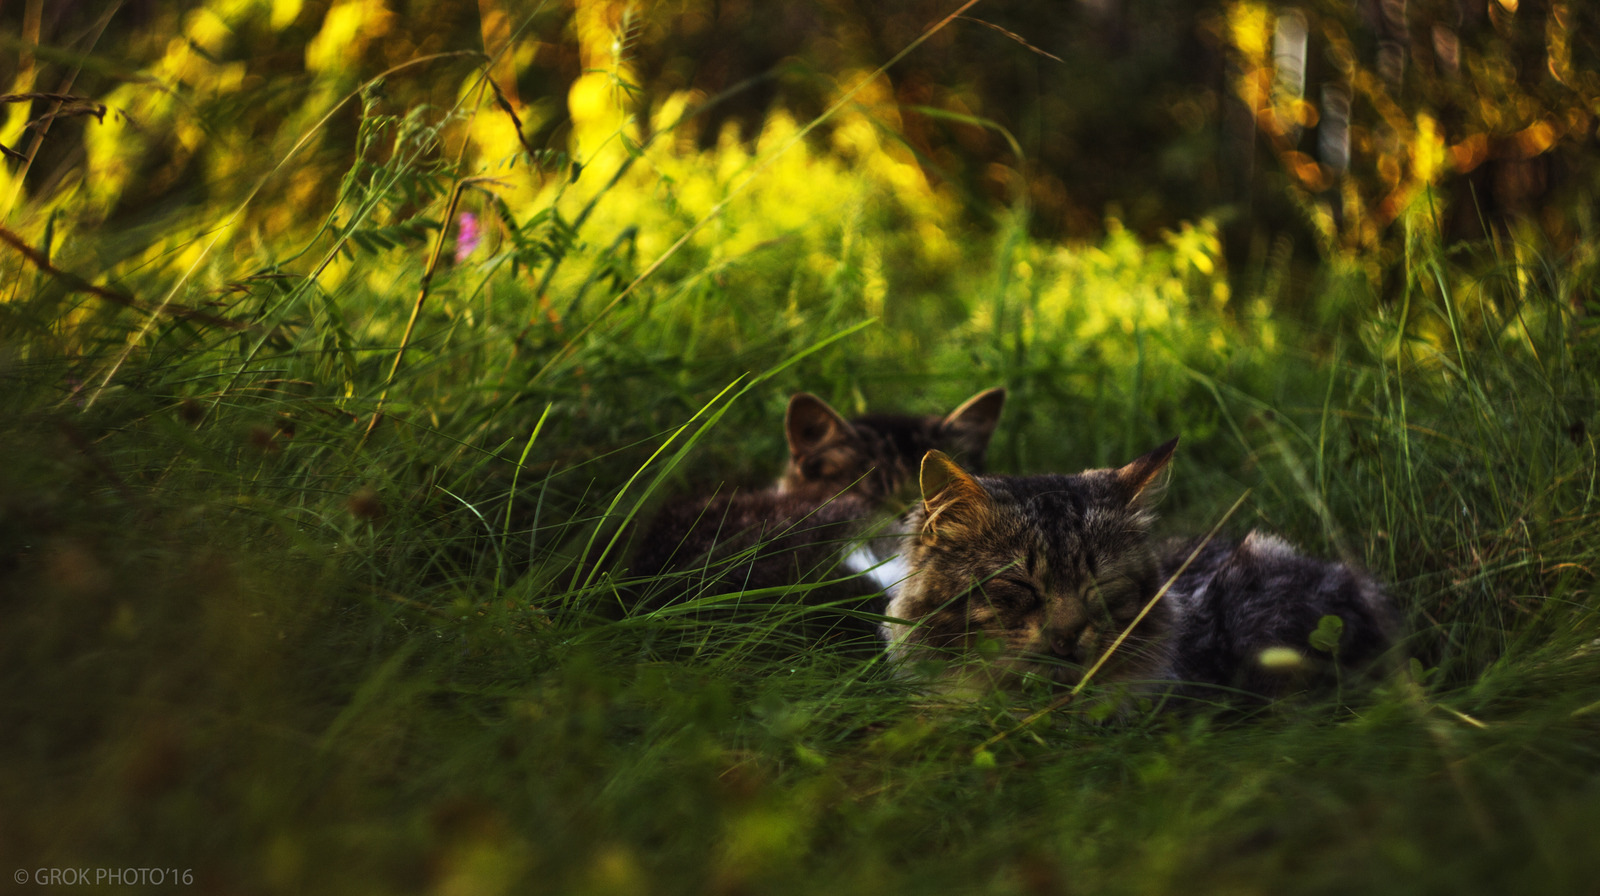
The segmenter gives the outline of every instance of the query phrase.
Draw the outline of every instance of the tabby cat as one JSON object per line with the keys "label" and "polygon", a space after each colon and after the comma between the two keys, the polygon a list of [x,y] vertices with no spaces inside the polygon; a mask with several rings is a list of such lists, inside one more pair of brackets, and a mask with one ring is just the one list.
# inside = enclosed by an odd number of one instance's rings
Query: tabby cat
{"label": "tabby cat", "polygon": [[[860,569],[898,548],[900,555],[873,570],[890,595],[886,615],[899,620],[883,627],[891,655],[905,664],[932,663],[944,687],[958,691],[1002,687],[1033,679],[1074,686],[1095,665],[1094,682],[1168,689],[1198,697],[1243,694],[1266,699],[1327,680],[1336,661],[1341,669],[1361,669],[1386,652],[1394,641],[1398,615],[1384,592],[1369,576],[1347,565],[1305,557],[1276,537],[1255,531],[1240,541],[1192,539],[1151,540],[1152,505],[1177,439],[1121,467],[1059,476],[975,477],[935,450],[921,464],[922,503],[903,519],[897,544],[852,554],[852,566]],[[1325,626],[1320,651],[1310,644],[1324,616],[1338,616],[1343,626],[1335,638]]]}
{"label": "tabby cat", "polygon": [[[933,448],[959,453],[970,464],[980,467],[1006,397],[1003,388],[983,391],[946,415],[868,414],[848,421],[816,396],[798,392],[789,402],[784,423],[791,460],[780,480],[769,489],[684,499],[667,504],[646,529],[632,563],[632,573],[645,577],[677,572],[640,603],[657,607],[688,596],[777,588],[820,579],[850,578],[840,564],[841,549],[881,517],[903,490],[913,486],[917,461]],[[853,599],[876,594],[880,586],[863,578],[805,592],[808,603]],[[871,636],[873,627],[862,622],[849,628]]]}

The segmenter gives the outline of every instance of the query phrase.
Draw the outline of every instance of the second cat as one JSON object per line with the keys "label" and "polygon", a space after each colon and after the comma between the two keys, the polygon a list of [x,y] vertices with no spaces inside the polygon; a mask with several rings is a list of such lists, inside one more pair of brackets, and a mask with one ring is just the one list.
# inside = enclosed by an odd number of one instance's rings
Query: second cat
{"label": "second cat", "polygon": [[[767,489],[679,499],[666,505],[643,531],[629,571],[635,576],[658,578],[645,586],[644,608],[659,607],[694,596],[766,591],[826,580],[841,580],[828,587],[811,587],[804,591],[805,604],[860,601],[861,609],[881,611],[881,604],[866,600],[880,589],[871,579],[855,578],[840,564],[842,549],[884,516],[904,490],[914,486],[918,460],[931,449],[960,453],[969,464],[981,465],[1004,403],[1004,389],[987,389],[945,415],[870,414],[848,420],[810,393],[796,393],[788,404],[784,426],[791,459],[778,483]],[[847,632],[871,638],[875,625],[834,617]]]}

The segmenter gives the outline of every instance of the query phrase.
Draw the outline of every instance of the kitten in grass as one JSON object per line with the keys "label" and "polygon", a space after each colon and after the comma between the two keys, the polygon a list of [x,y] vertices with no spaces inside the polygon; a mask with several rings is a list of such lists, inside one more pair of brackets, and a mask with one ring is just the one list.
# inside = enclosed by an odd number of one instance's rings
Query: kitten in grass
{"label": "kitten in grass", "polygon": [[[1123,466],[1068,475],[977,478],[936,450],[923,459],[920,476],[923,500],[900,524],[899,555],[873,570],[890,595],[884,632],[892,657],[912,667],[927,663],[943,687],[956,692],[1011,686],[1031,679],[1076,686],[1095,664],[1094,682],[1181,693],[1200,699],[1271,698],[1332,681],[1336,671],[1367,668],[1393,645],[1398,618],[1390,599],[1370,576],[1347,565],[1306,557],[1276,537],[1255,531],[1242,540],[1150,539],[1151,505],[1178,441],[1174,440]],[[852,565],[860,569],[887,554],[880,539],[873,550],[852,555]],[[1337,616],[1343,631],[1321,620]]]}
{"label": "kitten in grass", "polygon": [[[644,530],[630,568],[636,576],[665,576],[641,603],[646,607],[659,607],[688,597],[779,588],[830,579],[847,580],[804,592],[807,604],[865,598],[879,591],[873,580],[853,576],[840,562],[842,549],[880,520],[899,510],[893,502],[914,485],[918,461],[930,450],[950,451],[980,468],[1004,402],[1004,389],[981,391],[947,415],[870,414],[848,420],[812,394],[798,393],[789,401],[784,424],[791,459],[781,478],[769,489],[686,498],[667,504]],[[845,622],[850,633],[870,636],[876,629],[871,623]]]}

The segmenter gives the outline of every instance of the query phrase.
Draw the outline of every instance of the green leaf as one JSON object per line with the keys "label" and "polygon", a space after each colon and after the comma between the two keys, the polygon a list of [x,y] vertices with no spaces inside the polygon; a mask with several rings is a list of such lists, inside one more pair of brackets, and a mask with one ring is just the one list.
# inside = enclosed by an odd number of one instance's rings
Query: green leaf
{"label": "green leaf", "polygon": [[1335,615],[1324,615],[1320,619],[1316,630],[1311,633],[1309,640],[1312,647],[1322,652],[1338,656],[1341,636],[1344,629],[1344,624],[1341,618]]}

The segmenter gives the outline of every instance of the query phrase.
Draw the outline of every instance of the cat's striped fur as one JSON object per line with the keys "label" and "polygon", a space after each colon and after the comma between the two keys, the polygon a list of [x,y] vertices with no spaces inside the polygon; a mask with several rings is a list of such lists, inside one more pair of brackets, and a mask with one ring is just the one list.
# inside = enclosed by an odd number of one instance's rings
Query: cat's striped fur
{"label": "cat's striped fur", "polygon": [[876,570],[890,597],[886,614],[899,620],[884,627],[891,654],[907,666],[927,662],[945,685],[960,688],[1006,686],[1033,678],[1074,686],[1097,663],[1096,682],[1136,684],[1271,697],[1299,688],[1332,666],[1335,657],[1311,647],[1311,635],[1325,615],[1342,619],[1336,659],[1344,667],[1361,669],[1390,648],[1398,619],[1389,597],[1370,576],[1346,564],[1309,558],[1274,536],[1254,531],[1241,541],[1184,539],[1157,542],[1150,537],[1152,497],[1177,445],[1174,440],[1122,467],[1065,475],[975,477],[938,452],[929,452],[921,467],[922,502],[902,520],[898,541],[881,540],[851,558],[858,569],[898,551],[900,557]]}

